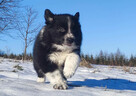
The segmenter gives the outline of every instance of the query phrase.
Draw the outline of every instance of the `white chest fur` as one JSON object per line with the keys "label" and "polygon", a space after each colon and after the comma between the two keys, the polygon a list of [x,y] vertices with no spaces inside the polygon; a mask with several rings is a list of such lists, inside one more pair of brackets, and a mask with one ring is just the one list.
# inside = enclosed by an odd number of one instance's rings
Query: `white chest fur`
{"label": "white chest fur", "polygon": [[67,52],[55,52],[49,55],[49,59],[53,62],[58,64],[59,65],[65,64],[64,63],[65,61],[67,56],[68,56],[69,53]]}
{"label": "white chest fur", "polygon": [[55,63],[59,65],[57,66],[61,66],[63,63],[64,65],[63,73],[66,78],[69,78],[73,76],[76,70],[79,65],[80,61],[80,56],[79,55],[75,53],[63,52],[55,52],[51,54],[50,53],[49,58],[50,60]]}

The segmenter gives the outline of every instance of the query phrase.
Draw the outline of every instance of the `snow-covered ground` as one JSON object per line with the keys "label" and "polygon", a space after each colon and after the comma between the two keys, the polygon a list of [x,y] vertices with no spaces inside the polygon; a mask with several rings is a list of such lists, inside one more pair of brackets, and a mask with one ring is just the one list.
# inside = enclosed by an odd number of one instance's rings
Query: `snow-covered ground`
{"label": "snow-covered ground", "polygon": [[[69,89],[67,90],[54,90],[47,80],[45,83],[37,83],[36,80],[37,77],[35,72],[33,68],[32,62],[28,61],[23,62],[9,59],[6,59],[0,58],[0,96],[136,96],[136,69],[135,67],[131,68],[123,67],[116,67],[101,65],[91,65],[94,67],[92,68],[79,67],[76,73],[72,78],[68,80]],[[20,67],[17,68],[16,65],[22,66],[22,68]]]}

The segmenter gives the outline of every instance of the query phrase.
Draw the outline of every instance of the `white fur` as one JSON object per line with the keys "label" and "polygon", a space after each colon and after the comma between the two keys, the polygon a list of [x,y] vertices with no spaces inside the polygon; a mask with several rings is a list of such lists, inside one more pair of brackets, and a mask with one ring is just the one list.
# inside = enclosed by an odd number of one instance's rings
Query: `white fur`
{"label": "white fur", "polygon": [[45,30],[45,28],[43,27],[40,32],[40,38],[43,38],[43,34]]}
{"label": "white fur", "polygon": [[68,33],[71,33],[70,26],[71,28],[71,22],[70,17],[67,17],[68,21]]}
{"label": "white fur", "polygon": [[45,78],[39,78],[38,76],[37,82],[42,82],[40,83],[45,82]]}
{"label": "white fur", "polygon": [[67,52],[53,52],[53,53],[49,55],[49,59],[53,62],[59,64],[57,65],[62,65],[64,62],[68,54]]}
{"label": "white fur", "polygon": [[69,46],[62,44],[64,45],[53,44],[53,47],[57,48],[59,50],[64,51],[69,53],[74,49],[78,48],[80,46],[75,46],[74,42],[71,46]]}
{"label": "white fur", "polygon": [[70,17],[67,17],[68,21],[68,32],[65,36],[65,38],[74,38],[73,34],[71,32],[71,22]]}
{"label": "white fur", "polygon": [[53,46],[60,50],[62,50],[62,52],[55,52],[49,55],[49,59],[53,62],[58,64],[60,67],[64,62],[64,70],[63,71],[66,78],[69,78],[74,75],[75,72],[80,63],[81,60],[80,59],[79,55],[75,53],[71,53],[73,49],[72,47],[69,47],[61,45],[54,44]]}
{"label": "white fur", "polygon": [[79,65],[81,60],[78,54],[74,53],[70,53],[67,57],[64,65],[64,71],[63,69],[64,75],[67,79],[68,78],[72,77],[74,74],[76,70]]}
{"label": "white fur", "polygon": [[53,18],[49,17],[48,18],[48,19],[51,23],[53,20]]}
{"label": "white fur", "polygon": [[67,83],[66,80],[64,80],[61,74],[60,70],[56,70],[53,72],[49,72],[45,74],[47,78],[50,82],[52,84],[57,86],[55,87],[60,87],[60,86],[64,88],[62,89],[67,89],[68,87],[69,86],[65,83]]}
{"label": "white fur", "polygon": [[65,61],[67,57],[72,51],[74,49],[78,47],[74,46],[70,46],[70,47],[66,45],[60,45],[54,44],[53,47],[58,48],[56,49],[63,51],[61,52],[54,52],[51,54],[49,54],[49,59],[53,62],[59,64],[57,65],[62,65]]}

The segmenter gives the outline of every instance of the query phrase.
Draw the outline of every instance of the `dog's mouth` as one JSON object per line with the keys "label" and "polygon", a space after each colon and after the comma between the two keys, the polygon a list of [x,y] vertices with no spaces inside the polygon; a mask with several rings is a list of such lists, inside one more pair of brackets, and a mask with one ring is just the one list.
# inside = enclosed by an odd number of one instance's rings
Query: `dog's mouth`
{"label": "dog's mouth", "polygon": [[72,46],[72,44],[68,43],[64,45],[71,46]]}
{"label": "dog's mouth", "polygon": [[73,46],[74,44],[74,38],[67,38],[65,42],[65,45],[69,46]]}
{"label": "dog's mouth", "polygon": [[69,47],[74,46],[75,46],[75,45],[74,41],[73,43],[66,42],[62,44],[64,44],[64,45]]}

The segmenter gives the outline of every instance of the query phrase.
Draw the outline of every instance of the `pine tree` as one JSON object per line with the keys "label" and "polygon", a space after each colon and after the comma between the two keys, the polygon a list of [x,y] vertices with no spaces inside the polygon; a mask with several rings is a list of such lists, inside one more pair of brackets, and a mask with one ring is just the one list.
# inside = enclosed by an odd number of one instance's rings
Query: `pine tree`
{"label": "pine tree", "polygon": [[104,64],[104,55],[102,49],[99,54],[99,64]]}
{"label": "pine tree", "polygon": [[91,56],[90,61],[93,65],[94,63],[94,59],[92,54]]}
{"label": "pine tree", "polygon": [[115,65],[115,61],[114,54],[112,52],[110,55],[110,65],[114,66]]}

